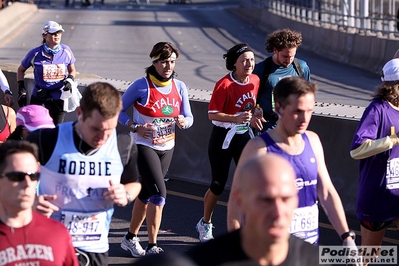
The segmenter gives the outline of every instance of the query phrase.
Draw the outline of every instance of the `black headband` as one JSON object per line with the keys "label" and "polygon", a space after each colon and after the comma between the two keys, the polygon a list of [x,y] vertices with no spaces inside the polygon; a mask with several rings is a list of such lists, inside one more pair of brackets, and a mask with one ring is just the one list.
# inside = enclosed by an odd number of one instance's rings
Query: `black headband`
{"label": "black headband", "polygon": [[238,50],[237,50],[236,54],[238,54],[238,58],[242,53],[244,53],[248,51],[252,51],[248,46],[244,46],[242,47]]}
{"label": "black headband", "polygon": [[228,53],[223,56],[226,61],[226,68],[229,70],[234,70],[234,65],[241,54],[245,53],[246,52],[253,52],[251,48],[247,45],[242,45],[238,50],[234,51],[234,47],[228,51]]}

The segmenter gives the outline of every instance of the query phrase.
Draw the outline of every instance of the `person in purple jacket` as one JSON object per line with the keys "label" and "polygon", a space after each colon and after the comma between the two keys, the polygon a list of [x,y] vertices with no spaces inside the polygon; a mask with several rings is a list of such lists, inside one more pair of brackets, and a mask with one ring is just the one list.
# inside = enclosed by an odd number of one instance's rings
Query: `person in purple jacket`
{"label": "person in purple jacket", "polygon": [[[296,186],[298,190],[299,203],[291,222],[290,233],[312,244],[317,244],[319,236],[318,227],[318,200],[321,203],[331,223],[343,242],[344,247],[356,248],[354,232],[349,230],[342,202],[332,182],[325,163],[323,147],[318,135],[314,132],[307,130],[313,112],[317,87],[303,78],[297,77],[287,77],[278,82],[274,89],[275,110],[279,117],[276,128],[265,132],[249,141],[242,152],[236,171],[236,174],[245,162],[252,156],[257,154],[274,153],[281,155],[290,162],[296,174]],[[229,231],[240,228],[245,219],[237,210],[233,200],[237,186],[234,176],[228,204],[228,227]]]}
{"label": "person in purple jacket", "polygon": [[350,153],[351,157],[359,161],[359,181],[356,208],[357,217],[360,221],[361,225],[362,245],[368,245],[377,246],[381,245],[384,235],[388,226],[393,222],[399,227],[399,174],[398,170],[399,164],[399,132],[399,59],[392,59],[386,63],[382,70],[381,78],[382,82],[374,94],[371,103],[366,107],[354,136],[350,149]]}
{"label": "person in purple jacket", "polygon": [[62,91],[71,91],[74,84],[74,78],[76,75],[76,70],[74,64],[76,60],[69,46],[61,43],[61,38],[64,30],[60,24],[54,21],[47,21],[42,28],[42,45],[30,50],[22,61],[17,71],[18,91],[18,103],[20,107],[27,105],[27,92],[24,80],[24,74],[29,67],[33,67],[35,87],[33,89],[31,97],[30,104],[42,105],[49,109],[50,115],[53,118],[55,125],[64,121],[65,114],[64,107],[64,102],[61,98]]}

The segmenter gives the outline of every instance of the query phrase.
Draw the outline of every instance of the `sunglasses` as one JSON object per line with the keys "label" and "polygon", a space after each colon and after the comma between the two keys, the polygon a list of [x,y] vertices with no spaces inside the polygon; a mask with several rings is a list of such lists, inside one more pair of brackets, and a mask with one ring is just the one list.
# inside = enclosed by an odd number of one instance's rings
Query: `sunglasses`
{"label": "sunglasses", "polygon": [[62,33],[62,31],[58,31],[53,33],[48,33],[51,35],[63,34]]}
{"label": "sunglasses", "polygon": [[40,172],[26,172],[28,173],[16,171],[15,172],[11,172],[3,173],[0,175],[3,176],[7,177],[9,181],[14,182],[20,182],[24,181],[26,176],[29,176],[31,180],[31,181],[35,181],[39,180],[40,176]]}

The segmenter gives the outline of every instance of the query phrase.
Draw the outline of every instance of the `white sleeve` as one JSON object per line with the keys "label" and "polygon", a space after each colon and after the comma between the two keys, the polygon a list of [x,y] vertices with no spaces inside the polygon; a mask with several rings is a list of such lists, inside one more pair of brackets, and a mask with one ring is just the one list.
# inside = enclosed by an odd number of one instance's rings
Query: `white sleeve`
{"label": "white sleeve", "polygon": [[350,151],[350,154],[353,159],[364,159],[375,155],[388,150],[399,143],[399,139],[395,133],[394,135],[388,136],[381,139],[373,140],[368,139],[361,144],[363,145],[361,145],[355,149]]}
{"label": "white sleeve", "polygon": [[4,74],[1,70],[0,68],[0,86],[2,91],[5,92],[6,90],[10,90],[9,84]]}

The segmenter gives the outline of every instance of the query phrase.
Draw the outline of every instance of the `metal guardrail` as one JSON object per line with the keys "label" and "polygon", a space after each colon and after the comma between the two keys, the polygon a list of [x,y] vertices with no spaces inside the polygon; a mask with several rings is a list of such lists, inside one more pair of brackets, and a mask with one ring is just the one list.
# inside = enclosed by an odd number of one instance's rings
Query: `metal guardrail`
{"label": "metal guardrail", "polygon": [[398,16],[399,0],[241,0],[241,5],[246,7],[255,8],[264,8],[271,12],[297,20],[303,22],[353,33],[372,35],[393,39],[399,38],[399,30]]}

